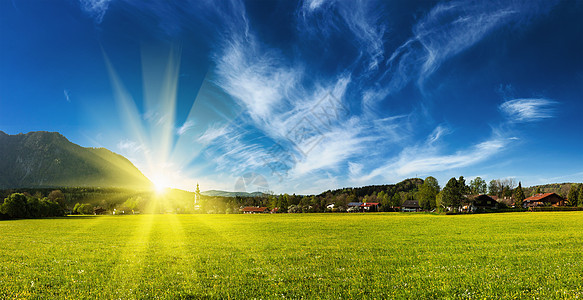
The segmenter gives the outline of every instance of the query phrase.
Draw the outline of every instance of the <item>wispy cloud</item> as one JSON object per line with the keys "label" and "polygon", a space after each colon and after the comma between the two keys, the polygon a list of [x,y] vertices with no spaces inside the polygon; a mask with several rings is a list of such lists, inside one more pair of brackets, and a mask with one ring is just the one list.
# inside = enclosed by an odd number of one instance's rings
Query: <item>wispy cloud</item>
{"label": "wispy cloud", "polygon": [[[203,22],[215,31],[212,57],[216,67],[205,82],[218,90],[236,110],[242,110],[241,117],[229,122],[214,120],[206,122],[207,127],[188,121],[178,127],[172,123],[172,130],[190,143],[200,145],[200,151],[213,165],[217,174],[232,174],[236,177],[247,172],[269,172],[268,163],[276,159],[270,149],[275,145],[285,153],[287,181],[296,185],[306,181],[336,184],[344,179],[369,183],[373,179],[401,179],[405,176],[468,167],[488,160],[509,147],[515,137],[493,131],[489,137],[487,131],[469,142],[458,141],[449,148],[445,141],[455,133],[448,123],[436,124],[444,120],[421,120],[423,101],[432,101],[424,90],[424,83],[450,59],[478,44],[492,32],[510,24],[517,24],[552,6],[553,2],[496,1],[480,2],[452,1],[439,3],[413,25],[409,36],[400,36],[398,41],[391,40],[388,14],[381,5],[371,1],[306,0],[297,8],[296,49],[289,51],[275,47],[272,40],[262,40],[252,26],[242,1],[233,0],[219,2],[198,2],[176,5],[182,8],[204,7]],[[544,99],[518,99],[504,102],[499,109],[517,122],[531,121],[553,116],[552,101]],[[347,56],[334,63],[334,70],[320,70],[303,59],[315,55],[301,51],[314,51],[311,41],[317,44],[349,46],[340,55]],[[320,102],[329,94],[345,114],[337,114],[333,111],[315,112]],[[173,122],[155,109],[144,117],[152,126]],[[110,1],[80,1],[93,4],[88,10],[101,13],[97,15],[100,22]],[[397,100],[397,93],[410,84],[415,84],[422,94],[413,93]],[[154,15],[170,20],[172,7],[168,6]],[[407,102],[390,105],[383,101]],[[325,49],[317,49],[335,54],[340,52]],[[333,115],[333,121],[323,120]],[[378,161],[385,161],[380,167]]]}
{"label": "wispy cloud", "polygon": [[512,2],[504,1],[478,1],[474,2],[460,1],[440,2],[421,20],[413,27],[413,36],[395,50],[387,61],[388,69],[384,76],[389,79],[388,87],[393,91],[398,91],[411,81],[415,80],[419,86],[423,87],[425,80],[435,72],[447,60],[453,56],[475,45],[495,29],[513,22],[519,22],[530,19],[532,15],[545,11],[554,5],[555,1],[537,1],[533,2],[517,1]]}
{"label": "wispy cloud", "polygon": [[212,124],[214,125],[209,125],[209,126],[205,132],[198,138],[198,141],[206,145],[212,142],[216,139],[230,132],[229,131],[228,125],[218,125]]}
{"label": "wispy cloud", "polygon": [[69,90],[66,89],[64,90],[63,91],[65,99],[67,102],[71,102],[70,98],[70,94]]}
{"label": "wispy cloud", "polygon": [[432,133],[428,138],[427,140],[427,144],[431,145],[438,141],[442,136],[447,134],[451,132],[450,131],[447,127],[441,125],[437,127],[436,127]]}
{"label": "wispy cloud", "polygon": [[384,42],[385,26],[381,21],[380,7],[372,1],[332,1],[310,0],[304,2],[299,11],[300,30],[309,34],[327,37],[332,31],[344,33],[347,32],[351,33],[351,39],[359,50],[363,50],[367,54],[368,66],[368,70],[376,70],[380,62],[384,56]]}
{"label": "wispy cloud", "polygon": [[500,110],[508,116],[510,122],[530,122],[554,117],[555,111],[554,106],[558,103],[551,100],[540,98],[532,98],[530,99],[516,99],[507,101],[500,105]]}
{"label": "wispy cloud", "polygon": [[177,129],[177,134],[181,136],[183,135],[189,130],[193,127],[194,127],[195,123],[193,120],[187,120],[184,124]]}
{"label": "wispy cloud", "polygon": [[125,139],[118,142],[117,147],[121,152],[126,153],[132,155],[139,152],[148,152],[148,151],[147,147],[134,141]]}
{"label": "wispy cloud", "polygon": [[101,23],[111,1],[112,0],[79,0],[81,8],[84,12],[94,19],[96,23]]}
{"label": "wispy cloud", "polygon": [[510,143],[509,139],[500,136],[496,136],[471,146],[463,150],[458,150],[451,154],[443,153],[440,148],[434,145],[435,141],[436,132],[440,132],[439,126],[427,139],[424,144],[416,146],[404,148],[396,158],[392,159],[386,164],[371,171],[368,175],[363,177],[362,180],[369,180],[378,177],[386,179],[396,179],[419,174],[427,174],[431,172],[437,172],[470,166],[489,159],[503,150]]}

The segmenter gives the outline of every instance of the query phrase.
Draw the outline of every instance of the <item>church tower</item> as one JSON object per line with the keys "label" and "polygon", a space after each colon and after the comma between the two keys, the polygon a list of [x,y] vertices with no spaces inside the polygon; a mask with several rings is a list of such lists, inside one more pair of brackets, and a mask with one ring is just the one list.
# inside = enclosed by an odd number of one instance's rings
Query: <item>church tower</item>
{"label": "church tower", "polygon": [[196,210],[200,208],[200,191],[198,182],[197,181],[197,186],[195,191],[194,208]]}

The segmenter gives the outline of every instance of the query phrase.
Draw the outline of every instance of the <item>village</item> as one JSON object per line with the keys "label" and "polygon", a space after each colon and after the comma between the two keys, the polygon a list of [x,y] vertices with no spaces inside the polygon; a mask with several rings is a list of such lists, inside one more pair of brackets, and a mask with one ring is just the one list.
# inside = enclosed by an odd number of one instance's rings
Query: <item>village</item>
{"label": "village", "polygon": [[[564,207],[568,210],[579,210],[578,208],[568,207],[566,199],[555,193],[540,193],[524,199],[521,207],[516,207],[513,197],[505,197],[500,199],[496,196],[490,196],[485,194],[473,195],[468,195],[465,197],[466,201],[460,203],[462,205],[456,208],[452,207],[445,207],[444,211],[448,212],[467,213],[476,213],[497,212],[498,210],[513,211],[532,211],[559,210]],[[349,202],[346,209],[336,207],[333,203],[326,206],[326,212],[343,212],[354,213],[359,212],[363,213],[372,212],[380,212],[381,203],[377,202]],[[436,209],[428,210],[422,209],[418,200],[406,200],[399,206],[393,207],[394,211],[405,212],[436,212]],[[244,214],[275,213],[281,212],[278,207],[270,209],[267,207],[248,206],[240,208],[240,212]],[[290,212],[288,207],[288,213],[299,212],[302,211],[293,210],[293,206]]]}

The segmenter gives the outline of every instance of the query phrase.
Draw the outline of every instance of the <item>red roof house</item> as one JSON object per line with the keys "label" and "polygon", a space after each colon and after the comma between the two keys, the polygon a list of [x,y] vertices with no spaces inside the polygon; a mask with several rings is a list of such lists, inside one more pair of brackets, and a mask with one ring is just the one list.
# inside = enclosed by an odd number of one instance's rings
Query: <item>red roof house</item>
{"label": "red roof house", "polygon": [[526,207],[549,206],[565,206],[565,199],[555,193],[540,193],[542,194],[537,194],[527,198],[523,202],[523,206]]}
{"label": "red roof house", "polygon": [[267,207],[245,207],[241,209],[241,212],[247,214],[264,213],[270,212],[269,211]]}
{"label": "red roof house", "polygon": [[365,211],[370,212],[376,212],[378,211],[378,207],[380,203],[363,203],[359,206]]}

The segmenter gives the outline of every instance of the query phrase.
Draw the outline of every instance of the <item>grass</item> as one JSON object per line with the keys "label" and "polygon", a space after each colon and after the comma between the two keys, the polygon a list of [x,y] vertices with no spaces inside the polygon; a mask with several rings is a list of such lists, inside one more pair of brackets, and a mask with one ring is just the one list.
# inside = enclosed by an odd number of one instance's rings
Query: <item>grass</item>
{"label": "grass", "polygon": [[420,299],[443,298],[447,299],[476,298],[484,299],[517,298],[564,299],[583,298],[583,212],[543,212],[445,216],[438,215],[394,213],[364,214],[204,215],[156,215],[71,217],[55,219],[0,221],[0,298],[59,298],[63,299],[160,298],[235,298],[239,299],[260,298],[407,298]]}

